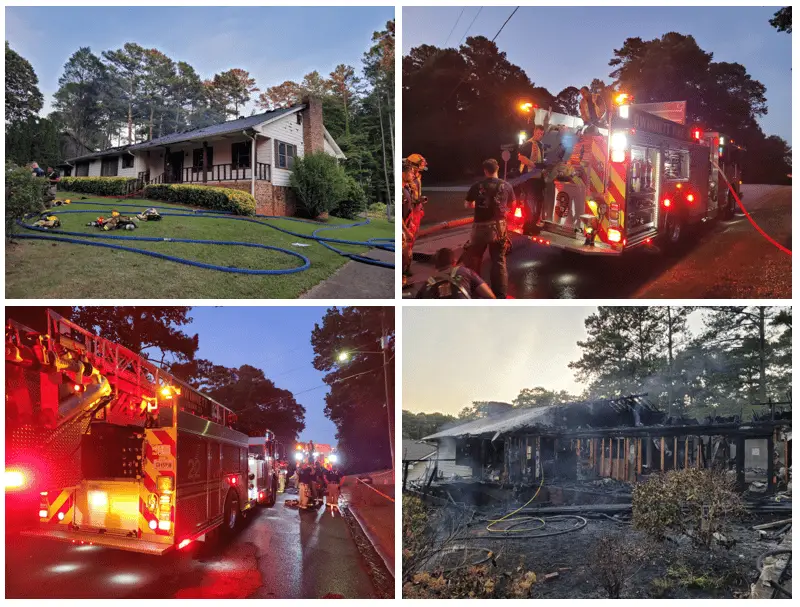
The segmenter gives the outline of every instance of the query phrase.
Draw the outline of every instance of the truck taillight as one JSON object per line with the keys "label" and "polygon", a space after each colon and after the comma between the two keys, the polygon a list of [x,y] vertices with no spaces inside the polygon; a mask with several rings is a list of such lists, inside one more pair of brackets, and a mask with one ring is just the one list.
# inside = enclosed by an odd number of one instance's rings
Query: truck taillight
{"label": "truck taillight", "polygon": [[522,218],[522,209],[521,207],[517,207],[514,211],[514,217],[517,218]]}
{"label": "truck taillight", "polygon": [[617,243],[622,241],[622,234],[618,229],[614,228],[609,228],[607,235],[608,241]]}
{"label": "truck taillight", "polygon": [[233,485],[237,485],[238,481],[238,477],[234,475],[232,475],[227,478],[229,484],[233,486]]}

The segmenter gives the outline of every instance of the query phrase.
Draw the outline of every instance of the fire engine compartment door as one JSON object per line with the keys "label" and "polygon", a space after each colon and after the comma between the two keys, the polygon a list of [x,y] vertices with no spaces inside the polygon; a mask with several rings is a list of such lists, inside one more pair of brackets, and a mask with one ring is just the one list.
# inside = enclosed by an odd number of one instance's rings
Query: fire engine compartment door
{"label": "fire engine compartment door", "polygon": [[[209,477],[209,452],[212,444],[208,439],[191,433],[179,431],[178,438],[176,509],[176,538],[191,535],[209,522],[210,512],[217,510],[210,507],[210,500],[218,501],[218,483],[212,483]],[[212,484],[217,490],[212,491]]]}
{"label": "fire engine compartment door", "polygon": [[106,533],[125,534],[138,531],[139,517],[139,483],[135,480],[85,480],[80,483],[75,494],[75,514],[74,523],[84,530],[92,529],[96,530],[103,529]]}
{"label": "fire engine compartment door", "polygon": [[580,215],[585,212],[586,190],[581,182],[555,181],[553,185],[553,196],[549,204],[545,202],[544,220],[555,224],[566,231],[582,230]]}

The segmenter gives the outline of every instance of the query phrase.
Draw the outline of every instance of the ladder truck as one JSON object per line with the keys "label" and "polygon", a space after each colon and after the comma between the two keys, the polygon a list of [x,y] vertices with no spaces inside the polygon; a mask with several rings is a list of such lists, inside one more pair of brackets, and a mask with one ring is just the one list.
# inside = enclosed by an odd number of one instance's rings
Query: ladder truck
{"label": "ladder truck", "polygon": [[[33,507],[39,524],[23,534],[76,543],[93,544],[158,556],[222,534],[233,534],[258,503],[258,493],[250,493],[250,437],[234,429],[236,413],[127,348],[86,330],[51,310],[47,310],[47,333],[40,334],[9,319],[6,325],[6,505],[15,504],[17,511]],[[34,507],[30,496],[38,498]]]}

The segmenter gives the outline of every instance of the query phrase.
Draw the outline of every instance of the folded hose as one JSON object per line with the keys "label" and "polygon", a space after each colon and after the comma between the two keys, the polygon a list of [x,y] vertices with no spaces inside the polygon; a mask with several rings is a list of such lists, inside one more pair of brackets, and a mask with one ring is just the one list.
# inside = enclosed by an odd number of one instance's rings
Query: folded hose
{"label": "folded hose", "polygon": [[[24,229],[34,231],[39,234],[16,234],[14,238],[45,240],[102,247],[136,253],[187,265],[224,272],[257,275],[277,275],[301,272],[308,269],[312,263],[307,257],[293,250],[274,246],[238,241],[223,241],[111,235],[48,229],[34,226],[18,220],[17,224]],[[111,243],[80,240],[80,238],[148,242],[169,242],[248,247],[276,251],[299,259],[303,264],[292,268],[256,270],[205,263],[166,254]],[[236,215],[227,211],[186,210],[170,207],[158,212],[163,216],[190,217],[237,220],[256,223],[299,238],[316,241],[336,253],[355,261],[392,269],[395,264],[338,249],[329,243],[371,247],[394,252],[394,240],[389,238],[374,238],[362,241],[326,238],[316,234],[323,230],[345,229],[369,224],[370,220],[348,224],[318,228],[310,235],[292,231],[261,220],[285,220],[316,225],[316,223],[297,218],[263,215],[255,215],[258,219]],[[64,210],[60,208],[47,213],[96,213],[99,211],[76,209]],[[77,204],[108,207],[108,203],[81,202]],[[119,208],[127,207],[141,209],[143,205],[127,204],[115,204]]]}

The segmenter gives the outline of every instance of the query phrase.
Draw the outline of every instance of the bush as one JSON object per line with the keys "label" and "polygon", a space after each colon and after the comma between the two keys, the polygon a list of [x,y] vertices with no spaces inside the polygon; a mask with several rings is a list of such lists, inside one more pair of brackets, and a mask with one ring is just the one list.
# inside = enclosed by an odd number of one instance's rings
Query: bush
{"label": "bush", "polygon": [[634,539],[619,533],[601,536],[598,540],[593,543],[588,554],[587,568],[597,584],[607,592],[609,598],[619,598],[626,581],[634,575],[641,566],[642,561],[647,557],[648,551],[646,545],[638,545]]}
{"label": "bush", "polygon": [[647,482],[636,485],[632,493],[633,525],[658,540],[663,540],[667,531],[672,531],[689,536],[696,545],[709,547],[715,533],[720,533],[731,522],[744,514],[744,508],[740,497],[735,488],[735,478],[729,476],[725,471],[708,469],[687,468],[653,476]]}
{"label": "bush", "polygon": [[363,189],[357,181],[350,176],[346,176],[346,185],[343,194],[343,199],[339,201],[332,213],[338,217],[350,219],[356,218],[359,214],[363,213],[366,207],[366,196]]}
{"label": "bush", "polygon": [[294,189],[302,211],[312,219],[335,210],[340,201],[344,200],[348,191],[348,177],[343,167],[338,163],[337,159],[323,152],[319,152],[296,158],[290,180],[291,185]]}
{"label": "bush", "polygon": [[105,196],[123,196],[129,193],[131,185],[137,179],[126,177],[62,177],[59,183],[59,188],[63,190],[67,191]]}
{"label": "bush", "polygon": [[221,211],[228,211],[241,215],[253,215],[256,211],[256,201],[250,193],[228,188],[178,184],[151,184],[144,187],[144,197],[167,202],[186,204]]}
{"label": "bush", "polygon": [[10,237],[16,225],[17,220],[23,219],[26,215],[44,210],[44,195],[49,183],[46,179],[34,177],[30,169],[7,163],[5,179],[5,210],[6,236]]}

